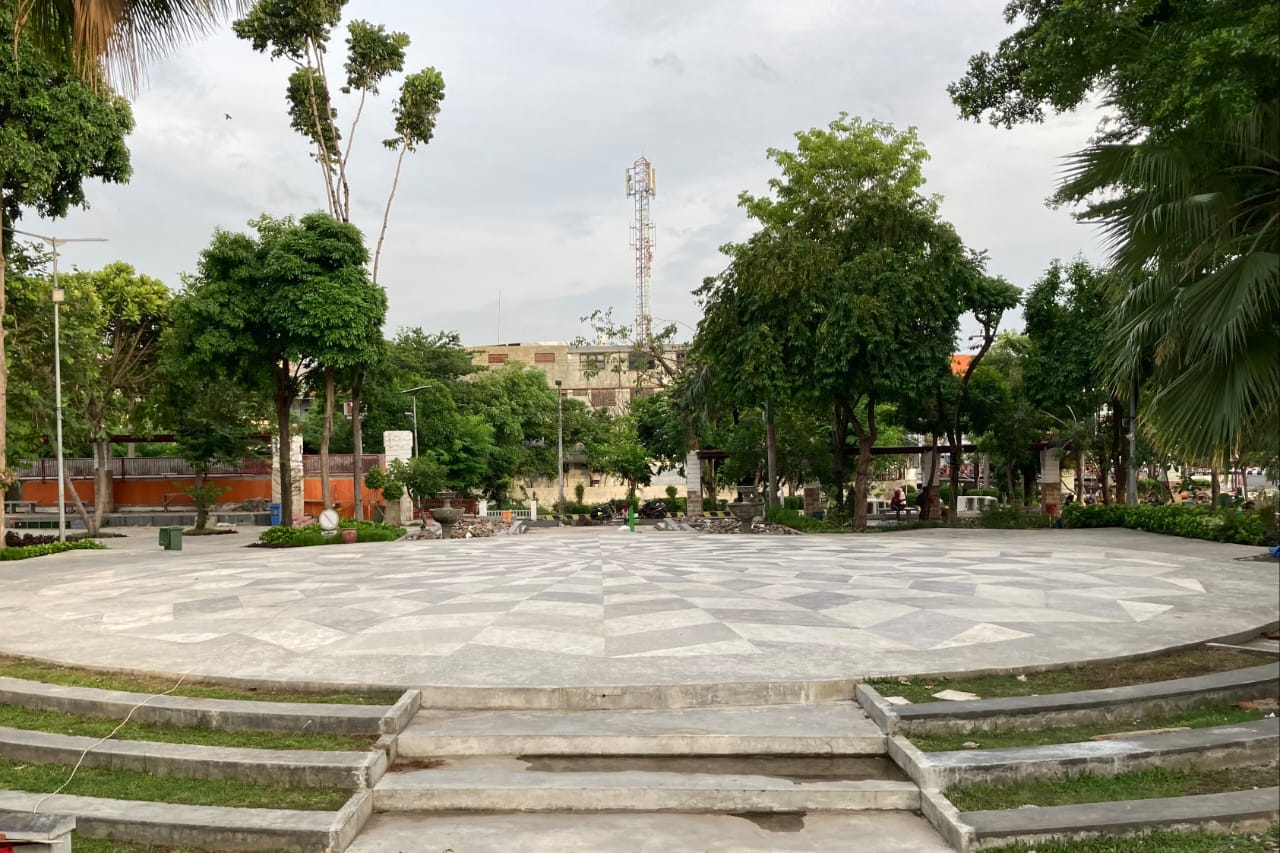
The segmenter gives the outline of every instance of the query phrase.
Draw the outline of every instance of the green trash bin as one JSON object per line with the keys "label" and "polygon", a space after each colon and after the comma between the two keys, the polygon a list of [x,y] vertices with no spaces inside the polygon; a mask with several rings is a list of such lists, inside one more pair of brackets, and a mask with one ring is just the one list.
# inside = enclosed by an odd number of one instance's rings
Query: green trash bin
{"label": "green trash bin", "polygon": [[182,536],[183,528],[179,527],[162,527],[159,531],[159,541],[161,546],[166,550],[171,550],[182,551]]}

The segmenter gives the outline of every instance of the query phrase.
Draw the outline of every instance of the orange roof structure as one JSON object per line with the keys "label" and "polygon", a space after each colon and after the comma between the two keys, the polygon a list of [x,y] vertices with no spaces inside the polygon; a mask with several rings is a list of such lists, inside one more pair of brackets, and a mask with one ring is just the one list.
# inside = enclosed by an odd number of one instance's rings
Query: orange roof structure
{"label": "orange roof structure", "polygon": [[951,368],[953,375],[962,376],[975,356],[968,354],[953,354],[951,357]]}

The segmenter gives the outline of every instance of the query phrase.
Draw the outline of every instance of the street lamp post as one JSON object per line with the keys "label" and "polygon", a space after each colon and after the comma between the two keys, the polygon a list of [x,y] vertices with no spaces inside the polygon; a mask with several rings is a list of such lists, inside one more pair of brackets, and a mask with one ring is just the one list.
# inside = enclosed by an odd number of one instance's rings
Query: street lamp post
{"label": "street lamp post", "polygon": [[412,411],[404,413],[412,416],[413,425],[413,439],[412,454],[415,459],[419,454],[418,421],[416,400],[418,392],[424,390],[430,386],[424,385],[404,390],[402,393],[410,395],[412,400]]}
{"label": "street lamp post", "polygon": [[17,234],[41,240],[50,244],[52,251],[53,286],[52,291],[54,344],[55,392],[55,419],[56,463],[58,483],[58,541],[65,541],[66,522],[65,515],[65,484],[62,418],[62,394],[61,394],[59,305],[65,301],[65,291],[59,287],[58,276],[58,249],[62,244],[78,242],[105,242],[107,238],[58,238],[10,228],[11,233]]}
{"label": "street lamp post", "polygon": [[565,478],[563,440],[563,410],[562,381],[558,379],[554,383],[557,390],[557,433],[558,485],[558,496],[560,511],[563,512],[565,498],[564,494]]}

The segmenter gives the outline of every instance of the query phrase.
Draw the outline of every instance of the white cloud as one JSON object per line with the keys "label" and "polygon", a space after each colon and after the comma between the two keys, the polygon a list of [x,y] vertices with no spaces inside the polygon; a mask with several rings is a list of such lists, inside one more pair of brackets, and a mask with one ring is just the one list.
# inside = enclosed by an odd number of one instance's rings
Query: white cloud
{"label": "white cloud", "polygon": [[[929,189],[945,196],[943,211],[970,245],[991,251],[991,270],[1028,286],[1054,256],[1098,255],[1094,233],[1042,204],[1053,188],[1062,156],[1085,142],[1095,122],[1090,112],[1008,131],[959,122],[945,91],[976,50],[992,47],[1005,33],[1001,0],[737,2],[562,0],[540,4],[353,0],[347,12],[411,34],[410,69],[434,64],[444,75],[448,90],[435,140],[405,163],[383,255],[381,277],[390,294],[389,325],[458,329],[467,343],[487,343],[497,334],[496,295],[502,290],[502,339],[569,339],[583,331],[578,317],[611,304],[619,320],[631,318],[633,272],[622,171],[642,153],[658,168],[653,310],[658,317],[695,325],[698,314],[691,291],[724,265],[716,247],[750,232],[736,201],[739,190],[763,192],[773,172],[765,148],[789,146],[795,131],[827,123],[841,111],[917,127],[933,158],[928,165]],[[262,212],[299,214],[323,206],[323,184],[303,140],[289,129],[283,94],[289,66],[270,62],[225,31],[151,70],[150,85],[135,102],[134,179],[124,187],[90,187],[92,209],[40,228],[71,236],[107,236],[112,242],[68,248],[67,263],[87,267],[122,258],[177,287],[179,273],[192,270],[214,227],[237,229]],[[358,223],[375,244],[395,158],[378,144],[390,131],[391,86],[366,108],[350,170]],[[355,105],[338,102],[344,132]]]}

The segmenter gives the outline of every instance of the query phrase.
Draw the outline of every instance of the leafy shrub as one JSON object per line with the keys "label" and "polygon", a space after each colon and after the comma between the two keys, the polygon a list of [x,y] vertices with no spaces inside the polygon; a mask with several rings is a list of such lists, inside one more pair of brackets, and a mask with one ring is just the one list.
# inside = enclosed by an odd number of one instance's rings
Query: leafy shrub
{"label": "leafy shrub", "polygon": [[[59,541],[57,534],[43,534],[21,533],[11,530],[5,533],[4,542],[5,547],[19,547],[55,543]],[[66,541],[71,541],[89,538],[85,532],[66,533]]]}
{"label": "leafy shrub", "polygon": [[106,547],[93,539],[76,539],[62,542],[55,541],[15,547],[9,546],[0,549],[0,561],[19,560],[49,555],[74,550],[98,550]]}
{"label": "leafy shrub", "polygon": [[[326,536],[318,523],[297,527],[269,527],[259,535],[259,542],[266,545],[285,547],[297,547],[336,544],[341,542],[341,537],[337,535]],[[401,538],[405,533],[404,529],[397,526],[351,519],[342,519],[339,524],[339,529],[356,529],[358,542],[390,541]]]}
{"label": "leafy shrub", "polygon": [[1068,527],[1079,528],[1122,527],[1169,535],[1248,545],[1265,545],[1274,535],[1274,528],[1269,532],[1265,511],[1245,511],[1232,508],[1214,510],[1208,507],[1179,505],[1158,506],[1096,505],[1073,504],[1063,509],[1063,518]]}
{"label": "leafy shrub", "polygon": [[963,490],[963,494],[967,496],[983,496],[996,498],[1000,498],[999,490],[995,488],[984,487],[980,488],[971,488]]}
{"label": "leafy shrub", "polygon": [[784,525],[793,529],[805,532],[831,532],[837,529],[838,525],[823,519],[812,518],[794,509],[776,506],[767,509],[765,516],[767,523]]}
{"label": "leafy shrub", "polygon": [[802,495],[796,495],[794,496],[784,496],[783,501],[784,508],[789,510],[802,511],[804,504],[804,499]]}

